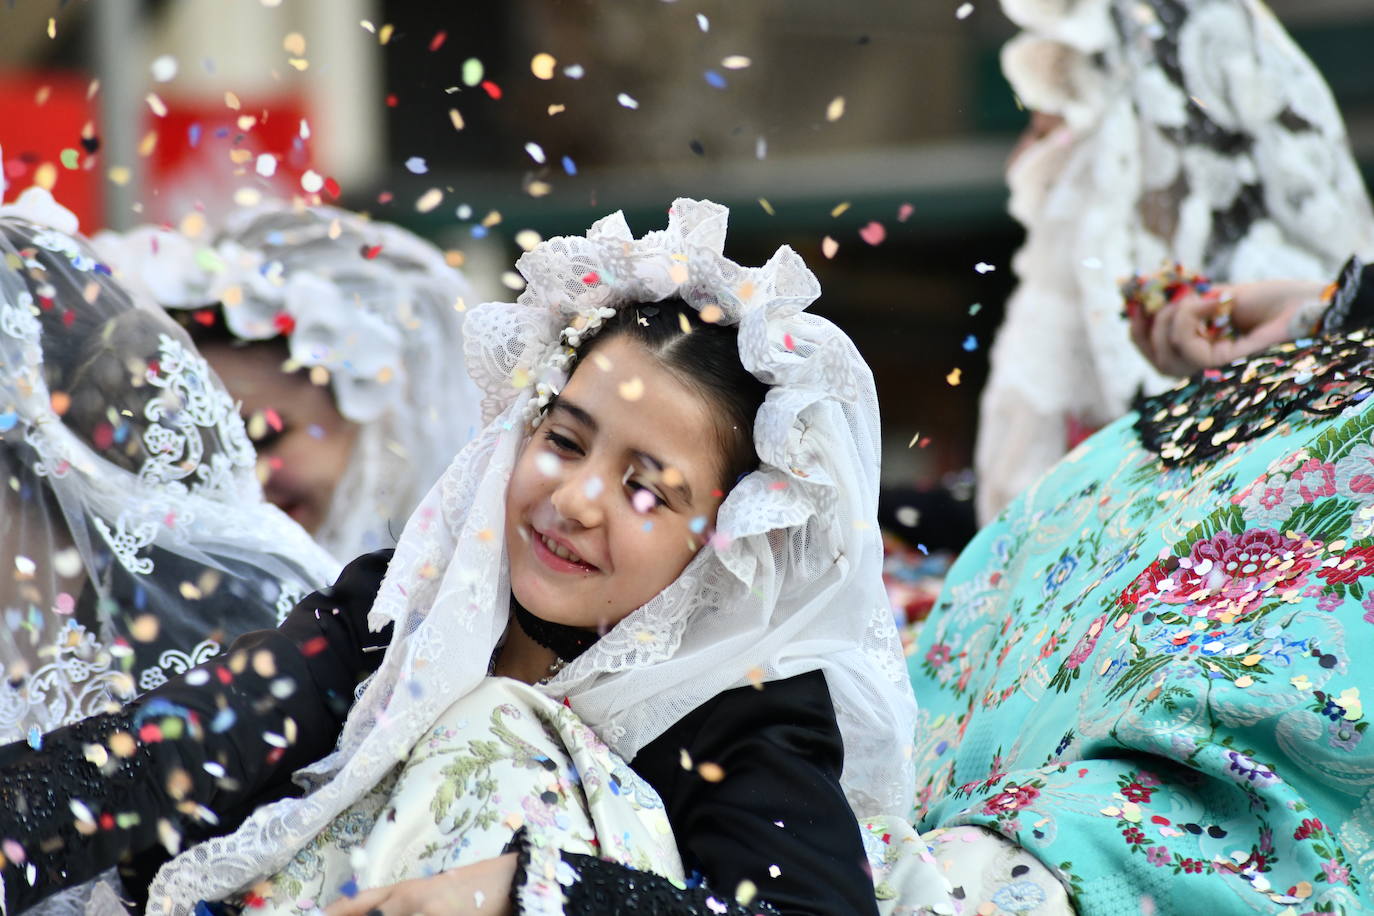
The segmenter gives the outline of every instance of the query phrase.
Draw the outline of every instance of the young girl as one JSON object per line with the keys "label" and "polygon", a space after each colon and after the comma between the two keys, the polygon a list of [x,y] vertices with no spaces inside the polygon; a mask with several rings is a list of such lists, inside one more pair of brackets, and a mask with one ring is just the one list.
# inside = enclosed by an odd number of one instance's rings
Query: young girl
{"label": "young girl", "polygon": [[[635,240],[618,214],[596,223],[585,238],[553,238],[519,260],[529,286],[517,305],[483,305],[467,318],[467,363],[484,392],[485,430],[461,453],[409,522],[372,603],[385,556],[357,560],[332,591],[307,598],[280,629],[247,636],[227,655],[120,712],[45,738],[42,752],[18,745],[0,751],[0,836],[10,837],[3,877],[11,911],[127,851],[198,839],[248,817],[235,833],[194,846],[163,870],[149,891],[150,913],[190,913],[200,900],[229,900],[251,912],[410,913],[863,913],[877,910],[867,855],[887,832],[865,836],[854,818],[907,811],[913,706],[883,589],[877,516],[878,426],[872,378],[850,341],[829,322],[802,312],[819,292],[815,279],[787,248],[756,270],[723,258],[726,210],[711,203],[675,201],[666,230]],[[293,769],[327,754],[342,727],[337,750],[306,771],[309,793],[249,812],[262,797],[280,793]],[[376,667],[360,697],[342,721],[356,681]],[[390,639],[384,660],[368,650]]]}

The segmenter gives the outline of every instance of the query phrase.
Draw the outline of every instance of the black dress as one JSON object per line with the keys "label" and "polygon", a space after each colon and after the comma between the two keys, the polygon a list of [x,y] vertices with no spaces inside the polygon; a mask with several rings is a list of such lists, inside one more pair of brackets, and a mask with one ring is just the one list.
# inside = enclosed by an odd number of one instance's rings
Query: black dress
{"label": "black dress", "polygon": [[[21,742],[0,748],[0,855],[6,913],[15,914],[55,892],[119,864],[133,896],[145,888],[153,868],[165,859],[164,842],[185,845],[233,830],[255,807],[293,792],[292,772],[332,751],[360,681],[378,667],[391,630],[369,633],[364,623],[391,554],[384,551],[357,558],[333,586],[303,599],[280,628],[245,634],[223,655],[110,713],[49,733],[37,748]],[[684,891],[662,878],[588,856],[562,853],[578,880],[565,887],[565,912],[572,916],[628,914],[842,916],[877,913],[858,825],[839,785],[844,750],[824,675],[815,672],[763,685],[726,691],[694,710],[642,750],[629,764],[662,796],[687,872],[695,876]],[[727,776],[714,783],[681,766],[683,750],[692,760],[717,762]],[[747,905],[736,902],[736,889],[748,880],[758,893]],[[522,852],[516,885],[523,881],[522,835],[515,835],[510,848]]]}

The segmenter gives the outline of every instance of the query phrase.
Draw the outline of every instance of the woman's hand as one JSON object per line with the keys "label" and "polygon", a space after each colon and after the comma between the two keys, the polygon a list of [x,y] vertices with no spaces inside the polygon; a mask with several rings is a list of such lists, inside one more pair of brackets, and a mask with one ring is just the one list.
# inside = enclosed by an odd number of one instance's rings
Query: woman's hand
{"label": "woman's hand", "polygon": [[[1298,311],[1321,297],[1325,284],[1304,281],[1271,280],[1232,285],[1215,284],[1206,295],[1188,295],[1166,306],[1151,318],[1137,312],[1129,317],[1132,340],[1149,362],[1162,373],[1182,377],[1188,376],[1202,369],[1226,364],[1292,338],[1291,324]],[[1217,335],[1213,329],[1219,319],[1229,319],[1232,335]]]}
{"label": "woman's hand", "polygon": [[510,853],[493,859],[446,871],[429,878],[414,879],[385,887],[363,891],[352,898],[338,900],[325,909],[326,916],[511,916],[510,896],[517,863],[516,853]]}

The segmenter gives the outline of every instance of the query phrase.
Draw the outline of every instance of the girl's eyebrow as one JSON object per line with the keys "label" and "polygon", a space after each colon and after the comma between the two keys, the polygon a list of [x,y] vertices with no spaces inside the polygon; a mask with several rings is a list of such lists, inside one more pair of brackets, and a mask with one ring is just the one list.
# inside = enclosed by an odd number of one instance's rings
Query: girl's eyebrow
{"label": "girl's eyebrow", "polygon": [[592,415],[583,408],[561,396],[555,396],[549,408],[550,413],[560,410],[567,412],[574,420],[585,426],[594,434],[598,429],[598,424]]}
{"label": "girl's eyebrow", "polygon": [[[574,420],[587,428],[593,435],[598,431],[598,425],[594,417],[585,409],[561,396],[556,396],[550,404],[549,412],[564,411]],[[666,467],[665,463],[650,453],[635,449],[629,453],[637,460],[646,465],[661,477]],[[688,506],[693,502],[691,489],[684,476],[682,483],[667,487],[676,493]]]}

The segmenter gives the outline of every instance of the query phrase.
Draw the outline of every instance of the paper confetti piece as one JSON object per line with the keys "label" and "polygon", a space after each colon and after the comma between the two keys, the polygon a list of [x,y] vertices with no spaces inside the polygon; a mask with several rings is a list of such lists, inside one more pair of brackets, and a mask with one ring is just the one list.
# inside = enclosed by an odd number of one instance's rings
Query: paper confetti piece
{"label": "paper confetti piece", "polygon": [[63,166],[70,170],[76,169],[79,164],[79,154],[77,150],[73,148],[67,148],[62,150],[59,156],[59,160]]}
{"label": "paper confetti piece", "polygon": [[164,54],[154,59],[150,67],[153,79],[157,82],[167,82],[175,78],[178,70],[178,64],[175,57]]}
{"label": "paper confetti piece", "polygon": [[835,219],[850,209],[851,203],[846,201],[835,206],[830,212],[830,216]]}
{"label": "paper confetti piece", "polygon": [[709,69],[704,72],[704,78],[707,83],[714,88],[722,90],[728,88],[728,82],[722,75],[715,71]]}
{"label": "paper confetti piece", "polygon": [[165,104],[156,93],[147,93],[145,100],[153,114],[157,117],[165,117],[167,113],[167,109]]}
{"label": "paper confetti piece", "polygon": [[825,117],[828,122],[833,122],[837,121],[844,115],[846,102],[844,96],[837,96],[827,105]]}
{"label": "paper confetti piece", "polygon": [[484,67],[480,60],[476,58],[469,58],[463,63],[461,71],[461,78],[463,83],[469,87],[475,87],[481,82],[484,74]]}
{"label": "paper confetti piece", "polygon": [[276,157],[269,153],[262,153],[257,158],[255,165],[255,170],[257,174],[263,177],[271,177],[275,174],[277,167],[277,161]]}
{"label": "paper confetti piece", "polygon": [[324,180],[322,176],[313,170],[308,170],[301,176],[300,183],[302,189],[311,194],[317,193],[324,187]]}
{"label": "paper confetti piece", "polygon": [[571,157],[566,155],[562,157],[561,163],[564,171],[568,176],[575,176],[577,173],[577,168]]}
{"label": "paper confetti piece", "polygon": [[710,24],[708,18],[702,13],[696,13],[696,20],[699,28],[704,34],[710,31]]}
{"label": "paper confetti piece", "polygon": [[639,105],[638,101],[624,92],[617,94],[617,102],[623,107],[633,110],[638,109]]}
{"label": "paper confetti piece", "polygon": [[829,236],[825,236],[822,241],[821,246],[823,255],[828,259],[832,259],[836,253],[839,247],[838,242]]}
{"label": "paper confetti piece", "polygon": [[442,202],[444,194],[442,190],[438,188],[430,188],[418,199],[415,206],[417,211],[423,213],[427,213],[433,210]]}
{"label": "paper confetti piece", "polygon": [[573,64],[564,68],[563,73],[569,78],[575,80],[581,79],[585,74],[585,68],[579,64]]}
{"label": "paper confetti piece", "polygon": [[483,80],[480,87],[486,92],[489,97],[495,100],[502,98],[502,91],[499,85],[490,80]]}
{"label": "paper confetti piece", "polygon": [[897,217],[899,222],[906,222],[913,213],[914,209],[913,205],[909,203],[902,203],[899,208]]}
{"label": "paper confetti piece", "polygon": [[434,52],[441,48],[445,42],[448,34],[443,30],[438,30],[429,42],[428,49],[430,52]]}
{"label": "paper confetti piece", "polygon": [[876,221],[871,221],[859,230],[859,234],[866,243],[872,246],[880,245],[886,239],[886,231],[884,226],[880,223]]}
{"label": "paper confetti piece", "polygon": [[974,267],[975,271],[981,275],[987,274],[996,270],[995,266],[985,262],[980,261]]}
{"label": "paper confetti piece", "polygon": [[775,212],[770,202],[764,198],[759,198],[758,201],[762,209],[770,216],[774,216]]}
{"label": "paper confetti piece", "polygon": [[644,395],[644,383],[637,375],[629,380],[619,384],[618,389],[619,394],[623,399],[633,402],[639,400]]}
{"label": "paper confetti piece", "polygon": [[748,68],[752,62],[749,57],[741,55],[731,55],[724,58],[721,63],[722,67],[729,70],[736,70]]}
{"label": "paper confetti piece", "polygon": [[524,149],[533,161],[539,164],[544,164],[546,160],[545,154],[541,146],[534,142],[529,142],[525,144]]}
{"label": "paper confetti piece", "polygon": [[459,111],[455,108],[451,108],[449,111],[450,120],[455,130],[463,130],[465,125],[463,118]]}
{"label": "paper confetti piece", "polygon": [[951,372],[947,374],[946,379],[947,383],[951,386],[958,386],[961,381],[961,369],[956,367]]}
{"label": "paper confetti piece", "polygon": [[534,54],[530,64],[531,73],[539,80],[549,80],[553,78],[557,61],[552,55],[545,52]]}

